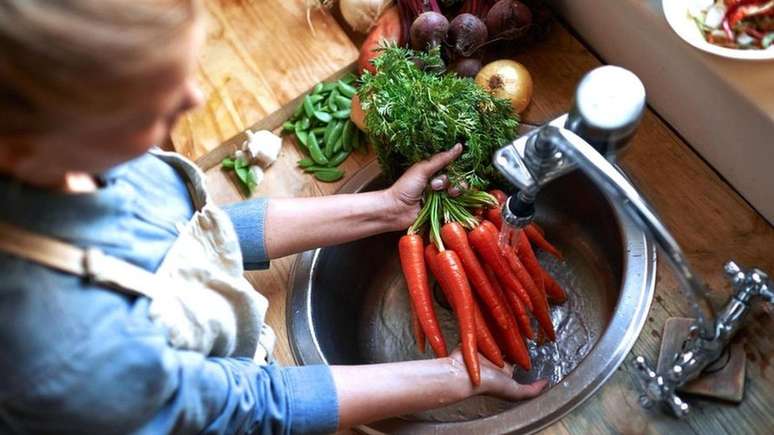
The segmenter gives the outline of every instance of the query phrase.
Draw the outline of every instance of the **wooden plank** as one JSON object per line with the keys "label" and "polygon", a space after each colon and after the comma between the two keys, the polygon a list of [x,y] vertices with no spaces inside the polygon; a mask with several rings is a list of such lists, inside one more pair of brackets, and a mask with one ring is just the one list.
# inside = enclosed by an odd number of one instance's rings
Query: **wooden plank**
{"label": "wooden plank", "polygon": [[197,68],[197,76],[205,95],[205,102],[202,107],[183,116],[171,135],[172,144],[177,151],[191,159],[196,160],[219,146],[223,142],[281,109],[319,82],[347,67],[358,58],[357,49],[331,15],[319,11],[312,14],[315,34],[309,29],[306,19],[306,10],[302,1],[267,0],[238,1],[205,0],[207,28],[207,40]]}
{"label": "wooden plank", "polygon": [[[628,153],[622,160],[622,165],[643,193],[650,199],[678,240],[696,271],[707,280],[718,303],[724,302],[730,293],[722,273],[722,264],[730,258],[774,272],[774,229],[764,220],[649,109]],[[575,411],[544,431],[551,434],[620,433],[762,433],[774,426],[774,369],[769,365],[774,349],[774,317],[759,307],[754,309],[747,326],[737,338],[748,358],[747,383],[744,401],[738,406],[692,398],[693,413],[686,420],[677,420],[657,411],[644,409],[639,405],[633,370],[623,365],[598,393]],[[524,119],[532,123],[540,123],[568,109],[575,86],[582,75],[600,63],[561,26],[556,26],[549,39],[515,58],[530,69],[536,82],[535,99]],[[677,280],[662,260],[659,265],[655,299],[646,325],[634,348],[634,352],[656,360],[662,326],[668,317],[690,315],[689,306],[677,289]],[[273,261],[270,270],[246,274],[252,283],[271,300],[267,321],[277,330],[279,340],[276,355],[281,363],[292,364],[285,326],[285,301],[293,256]],[[279,161],[269,171],[257,194],[263,196],[300,196],[330,194],[342,183],[319,183],[293,167],[300,154],[287,139]],[[234,186],[216,167],[207,172],[209,180],[218,201],[228,203],[242,198]],[[358,156],[345,163],[348,176],[372,156]]]}

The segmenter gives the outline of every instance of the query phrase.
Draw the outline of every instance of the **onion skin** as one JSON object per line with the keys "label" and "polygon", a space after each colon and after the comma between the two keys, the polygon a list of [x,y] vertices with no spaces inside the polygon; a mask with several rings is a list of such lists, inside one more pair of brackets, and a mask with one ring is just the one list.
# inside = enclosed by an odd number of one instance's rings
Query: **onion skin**
{"label": "onion skin", "polygon": [[464,13],[455,17],[450,23],[448,32],[447,41],[460,56],[469,56],[488,40],[488,31],[486,26],[483,21],[474,15],[469,13]]}
{"label": "onion skin", "polygon": [[385,11],[377,21],[373,29],[362,44],[358,61],[358,73],[368,70],[373,74],[377,73],[371,61],[380,53],[376,50],[383,41],[402,43],[401,38],[401,23],[397,7],[391,7]]}
{"label": "onion skin", "polygon": [[449,66],[448,70],[455,73],[461,77],[467,77],[472,78],[476,76],[482,67],[482,63],[480,59],[476,58],[459,58]]}
{"label": "onion skin", "polygon": [[527,107],[531,100],[533,92],[533,81],[529,72],[524,66],[517,62],[510,60],[497,60],[484,66],[476,76],[475,80],[477,84],[488,91],[496,97],[510,100],[513,110],[518,114],[522,113]]}
{"label": "onion skin", "polygon": [[378,19],[381,15],[391,4],[392,0],[339,0],[339,7],[343,18],[355,32],[362,33],[367,33],[375,26]]}
{"label": "onion skin", "polygon": [[424,12],[417,17],[411,25],[410,32],[411,45],[414,50],[426,50],[431,47],[439,45],[445,40],[449,27],[449,20],[443,15],[436,12]]}
{"label": "onion skin", "polygon": [[533,19],[531,10],[525,5],[519,1],[515,0],[498,0],[487,13],[484,21],[491,37],[512,40],[519,39],[527,33],[532,23]]}

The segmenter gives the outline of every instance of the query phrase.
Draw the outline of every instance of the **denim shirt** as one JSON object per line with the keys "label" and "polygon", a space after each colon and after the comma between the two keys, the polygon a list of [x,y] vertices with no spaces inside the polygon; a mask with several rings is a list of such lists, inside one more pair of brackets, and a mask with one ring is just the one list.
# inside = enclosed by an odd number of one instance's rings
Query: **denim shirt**
{"label": "denim shirt", "polygon": [[[275,365],[261,366],[242,358],[210,358],[194,352],[173,349],[168,345],[165,331],[148,319],[148,299],[129,296],[93,285],[82,278],[67,274],[0,252],[0,419],[0,433],[263,433],[323,433],[335,431],[338,423],[338,402],[330,370],[327,366],[281,367]],[[32,188],[0,177],[0,220],[83,247],[90,246],[154,272],[177,236],[177,227],[188,222],[194,211],[184,183],[175,170],[148,153],[104,174],[104,187],[91,194],[60,194]],[[267,267],[263,228],[266,201],[259,198],[226,207],[237,231],[247,268]]]}

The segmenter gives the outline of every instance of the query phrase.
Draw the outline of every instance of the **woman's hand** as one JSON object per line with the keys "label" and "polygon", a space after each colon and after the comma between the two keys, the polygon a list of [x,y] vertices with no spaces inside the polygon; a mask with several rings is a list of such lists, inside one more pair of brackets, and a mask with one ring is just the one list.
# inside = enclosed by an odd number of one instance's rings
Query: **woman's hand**
{"label": "woman's hand", "polygon": [[534,397],[540,394],[547,385],[547,380],[543,379],[526,385],[519,384],[513,378],[514,366],[506,363],[502,369],[489,362],[486,358],[480,357],[481,377],[481,384],[477,387],[473,387],[469,379],[462,355],[458,348],[448,357],[460,381],[460,396],[464,398],[482,394],[496,397],[506,400],[516,401]]}
{"label": "woman's hand", "polygon": [[385,191],[390,201],[394,203],[396,229],[405,229],[413,223],[419,213],[421,200],[428,182],[433,190],[448,190],[450,195],[457,196],[465,186],[449,186],[448,178],[444,175],[430,179],[437,173],[454,160],[461,154],[462,144],[458,144],[449,150],[435,155],[429,159],[415,164],[406,171],[390,188]]}

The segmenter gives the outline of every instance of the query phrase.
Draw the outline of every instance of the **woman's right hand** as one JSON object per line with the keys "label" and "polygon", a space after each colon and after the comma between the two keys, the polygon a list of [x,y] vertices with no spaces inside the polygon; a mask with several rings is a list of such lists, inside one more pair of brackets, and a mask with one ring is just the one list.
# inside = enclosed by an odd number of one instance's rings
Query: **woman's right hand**
{"label": "woman's right hand", "polygon": [[507,400],[516,401],[534,397],[540,394],[547,385],[547,380],[543,379],[527,385],[520,384],[513,379],[514,366],[506,363],[503,368],[499,368],[482,356],[480,357],[481,377],[481,384],[475,388],[470,382],[461,352],[458,347],[449,357],[453,368],[464,386],[463,397],[485,394]]}

